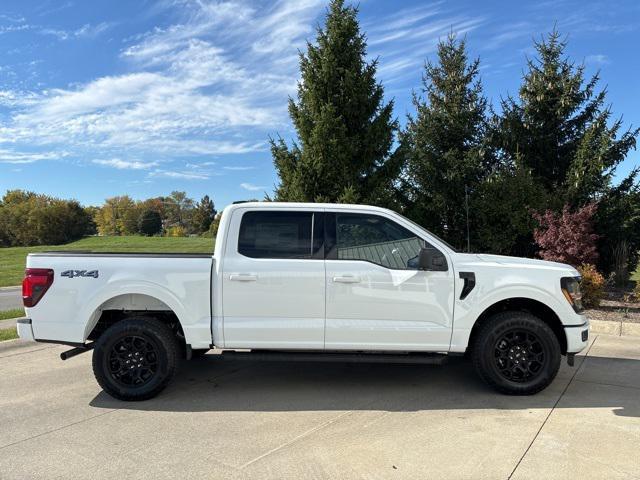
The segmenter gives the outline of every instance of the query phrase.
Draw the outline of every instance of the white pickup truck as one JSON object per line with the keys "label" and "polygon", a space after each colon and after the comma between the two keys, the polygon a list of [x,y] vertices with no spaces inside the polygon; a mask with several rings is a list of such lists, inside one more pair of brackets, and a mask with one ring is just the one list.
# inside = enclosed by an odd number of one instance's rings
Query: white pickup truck
{"label": "white pickup truck", "polygon": [[140,254],[69,252],[30,253],[22,291],[27,317],[17,324],[21,339],[67,344],[75,348],[60,355],[64,359],[93,349],[93,371],[102,388],[117,399],[138,400],[154,397],[169,383],[182,357],[190,359],[216,347],[224,357],[285,360],[439,363],[449,355],[468,353],[483,381],[506,394],[534,394],[553,382],[563,354],[572,366],[574,355],[587,345],[589,322],[582,312],[578,271],[567,265],[537,260],[492,255],[460,253],[424,228],[389,210],[363,205],[348,205],[254,202],[230,205],[223,211],[214,254]]}

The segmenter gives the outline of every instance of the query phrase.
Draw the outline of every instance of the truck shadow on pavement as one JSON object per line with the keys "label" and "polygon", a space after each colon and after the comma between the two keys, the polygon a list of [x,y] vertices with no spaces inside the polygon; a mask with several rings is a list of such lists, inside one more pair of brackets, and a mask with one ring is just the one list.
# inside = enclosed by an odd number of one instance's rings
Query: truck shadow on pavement
{"label": "truck shadow on pavement", "polygon": [[503,410],[547,408],[610,408],[616,416],[640,417],[640,360],[603,357],[576,358],[576,367],[570,368],[563,364],[557,378],[550,387],[537,395],[519,397],[502,395],[491,390],[476,376],[471,363],[461,358],[453,358],[444,366],[322,363],[290,363],[223,360],[219,355],[209,354],[200,359],[183,363],[172,383],[156,398],[142,402],[121,402],[101,391],[90,403],[92,407],[146,411],[189,412],[243,411],[250,412],[315,411],[342,411],[361,410],[399,412],[411,412],[427,410],[473,410],[484,409]]}

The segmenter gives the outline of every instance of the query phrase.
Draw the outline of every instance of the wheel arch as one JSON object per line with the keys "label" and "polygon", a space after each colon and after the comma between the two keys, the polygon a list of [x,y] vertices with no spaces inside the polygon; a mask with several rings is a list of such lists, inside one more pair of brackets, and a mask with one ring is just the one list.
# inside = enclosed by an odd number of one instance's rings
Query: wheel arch
{"label": "wheel arch", "polygon": [[84,341],[95,336],[96,327],[106,320],[110,325],[123,318],[131,316],[155,316],[169,324],[169,318],[175,318],[175,321],[184,339],[184,332],[183,323],[186,313],[178,300],[168,291],[155,285],[148,285],[140,284],[134,286],[130,285],[122,286],[116,291],[104,294],[90,302],[85,309],[83,317],[88,319],[85,327],[84,336]]}
{"label": "wheel arch", "polygon": [[531,313],[547,324],[552,330],[556,336],[560,345],[562,354],[566,354],[567,350],[567,339],[563,324],[555,311],[541,301],[525,297],[513,297],[498,301],[489,306],[482,312],[474,323],[469,337],[467,350],[469,350],[474,343],[475,339],[484,323],[495,314],[506,311],[523,311]]}

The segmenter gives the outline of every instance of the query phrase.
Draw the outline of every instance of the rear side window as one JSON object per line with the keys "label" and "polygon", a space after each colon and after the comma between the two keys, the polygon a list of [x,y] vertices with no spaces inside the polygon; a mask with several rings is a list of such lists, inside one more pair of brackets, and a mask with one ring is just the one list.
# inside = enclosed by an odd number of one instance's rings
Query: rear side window
{"label": "rear side window", "polygon": [[252,211],[244,214],[242,218],[239,232],[238,251],[242,255],[253,258],[292,259],[313,259],[314,247],[312,243],[313,231],[313,212],[269,211]]}

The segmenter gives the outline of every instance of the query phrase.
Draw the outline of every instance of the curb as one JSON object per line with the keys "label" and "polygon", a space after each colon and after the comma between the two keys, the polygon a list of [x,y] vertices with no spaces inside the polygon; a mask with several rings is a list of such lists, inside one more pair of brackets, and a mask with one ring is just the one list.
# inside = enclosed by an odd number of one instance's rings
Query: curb
{"label": "curb", "polygon": [[640,337],[640,323],[616,321],[590,320],[590,329],[591,333],[619,336],[623,336]]}
{"label": "curb", "polygon": [[0,287],[0,291],[5,290],[17,289],[21,288],[21,285],[18,285],[14,286],[6,286]]}

